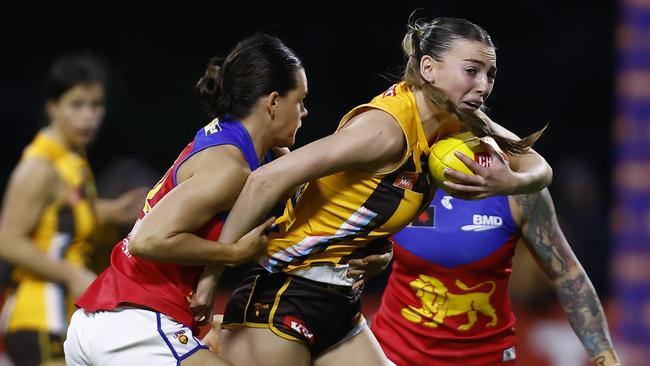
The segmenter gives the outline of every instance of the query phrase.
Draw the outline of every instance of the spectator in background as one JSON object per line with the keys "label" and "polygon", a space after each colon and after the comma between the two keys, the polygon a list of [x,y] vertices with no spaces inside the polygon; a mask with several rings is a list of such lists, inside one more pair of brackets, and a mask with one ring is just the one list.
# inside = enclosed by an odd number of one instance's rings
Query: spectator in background
{"label": "spectator in background", "polygon": [[8,296],[2,313],[6,324],[5,342],[8,355],[16,365],[63,365],[63,342],[68,322],[74,308],[73,302],[96,276],[86,267],[91,249],[90,238],[96,228],[103,223],[124,223],[134,221],[145,197],[142,190],[131,190],[113,200],[97,199],[92,171],[87,161],[86,148],[94,139],[105,115],[104,103],[107,74],[101,63],[90,54],[80,53],[63,56],[52,64],[46,86],[45,112],[47,124],[24,150],[22,157],[12,174],[5,193],[0,224],[0,257],[14,266]]}

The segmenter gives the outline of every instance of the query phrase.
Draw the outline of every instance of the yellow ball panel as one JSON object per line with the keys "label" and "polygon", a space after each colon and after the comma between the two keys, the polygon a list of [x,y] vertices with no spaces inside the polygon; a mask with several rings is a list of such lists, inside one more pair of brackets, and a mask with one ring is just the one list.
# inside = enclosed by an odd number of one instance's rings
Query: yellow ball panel
{"label": "yellow ball panel", "polygon": [[440,140],[432,145],[428,161],[429,171],[436,185],[444,189],[443,181],[448,180],[453,181],[453,178],[446,179],[444,175],[444,169],[447,167],[464,173],[472,175],[472,171],[459,159],[454,154],[455,151],[459,151],[475,160],[475,153],[485,152],[480,144],[480,140],[470,132],[466,132],[458,134],[449,136]]}

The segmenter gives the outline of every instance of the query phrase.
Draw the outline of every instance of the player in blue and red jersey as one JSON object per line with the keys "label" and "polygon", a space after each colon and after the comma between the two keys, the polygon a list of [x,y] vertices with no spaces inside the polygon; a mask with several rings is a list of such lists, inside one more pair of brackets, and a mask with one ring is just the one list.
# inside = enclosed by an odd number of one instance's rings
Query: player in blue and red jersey
{"label": "player in blue and red jersey", "polygon": [[269,151],[277,155],[285,151],[277,146],[291,146],[295,140],[295,134],[307,112],[302,101],[307,93],[307,82],[302,63],[295,54],[276,37],[263,34],[257,34],[239,43],[225,59],[212,58],[204,77],[197,83],[197,91],[214,119],[197,133],[194,139],[182,152],[158,184],[149,192],[142,212],[131,233],[113,248],[110,267],[99,276],[76,302],[79,308],[74,314],[65,344],[66,361],[68,365],[124,365],[128,364],[183,365],[223,365],[229,363],[207,349],[196,337],[196,323],[189,306],[197,279],[206,264],[241,264],[265,248],[267,240],[261,231],[273,221],[268,220],[233,245],[216,242],[226,216],[250,172],[271,158]]}
{"label": "player in blue and red jersey", "polygon": [[611,342],[604,312],[589,278],[573,253],[559,226],[551,198],[547,190],[535,194],[511,196],[498,196],[472,201],[455,198],[439,190],[428,208],[409,226],[394,236],[394,261],[391,274],[379,308],[373,320],[372,329],[387,356],[398,365],[514,365],[516,361],[515,338],[515,318],[510,306],[508,288],[512,259],[518,240],[523,240],[551,280],[572,326],[595,365],[614,365],[617,359]]}

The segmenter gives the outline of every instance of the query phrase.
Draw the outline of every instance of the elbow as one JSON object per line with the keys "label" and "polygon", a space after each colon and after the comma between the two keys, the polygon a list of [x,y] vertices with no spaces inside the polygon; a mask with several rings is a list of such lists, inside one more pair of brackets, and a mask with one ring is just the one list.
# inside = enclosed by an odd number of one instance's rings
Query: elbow
{"label": "elbow", "polygon": [[553,181],[553,169],[550,164],[546,163],[546,173],[544,177],[544,187],[546,187],[550,186]]}
{"label": "elbow", "polygon": [[290,187],[284,187],[282,179],[274,179],[269,170],[262,167],[250,173],[245,185],[245,192],[254,195],[258,195],[262,192],[281,192]]}
{"label": "elbow", "polygon": [[544,176],[543,183],[544,184],[543,187],[548,187],[552,183],[553,177],[553,170],[550,164],[546,163],[546,172]]}
{"label": "elbow", "polygon": [[137,230],[131,234],[128,246],[129,251],[132,255],[146,259],[156,259],[156,254],[164,250],[165,244],[165,239],[160,236],[153,233],[148,233],[141,230]]}
{"label": "elbow", "polygon": [[0,260],[15,264],[16,258],[17,257],[16,253],[21,251],[21,247],[26,241],[30,240],[30,238],[18,233],[13,232],[10,230],[0,229]]}

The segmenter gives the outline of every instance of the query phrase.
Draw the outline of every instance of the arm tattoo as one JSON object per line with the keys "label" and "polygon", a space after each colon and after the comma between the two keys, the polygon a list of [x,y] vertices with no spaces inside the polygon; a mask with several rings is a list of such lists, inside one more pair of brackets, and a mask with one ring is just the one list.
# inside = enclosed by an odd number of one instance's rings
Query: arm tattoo
{"label": "arm tattoo", "polygon": [[528,245],[531,252],[542,266],[547,275],[553,282],[558,299],[565,312],[572,327],[589,354],[590,359],[602,352],[613,348],[610,338],[607,323],[603,309],[591,282],[573,253],[559,226],[552,201],[549,193],[546,189],[539,193],[516,196],[515,199],[522,211],[523,216],[522,235]]}
{"label": "arm tattoo", "polygon": [[534,254],[538,256],[547,271],[554,274],[554,277],[567,272],[567,265],[559,251],[560,249],[557,243],[557,232],[553,230],[553,221],[556,219],[554,210],[542,201],[541,193],[536,194],[522,195],[515,196],[516,203],[520,206],[526,221],[522,234],[526,241],[534,251]]}

